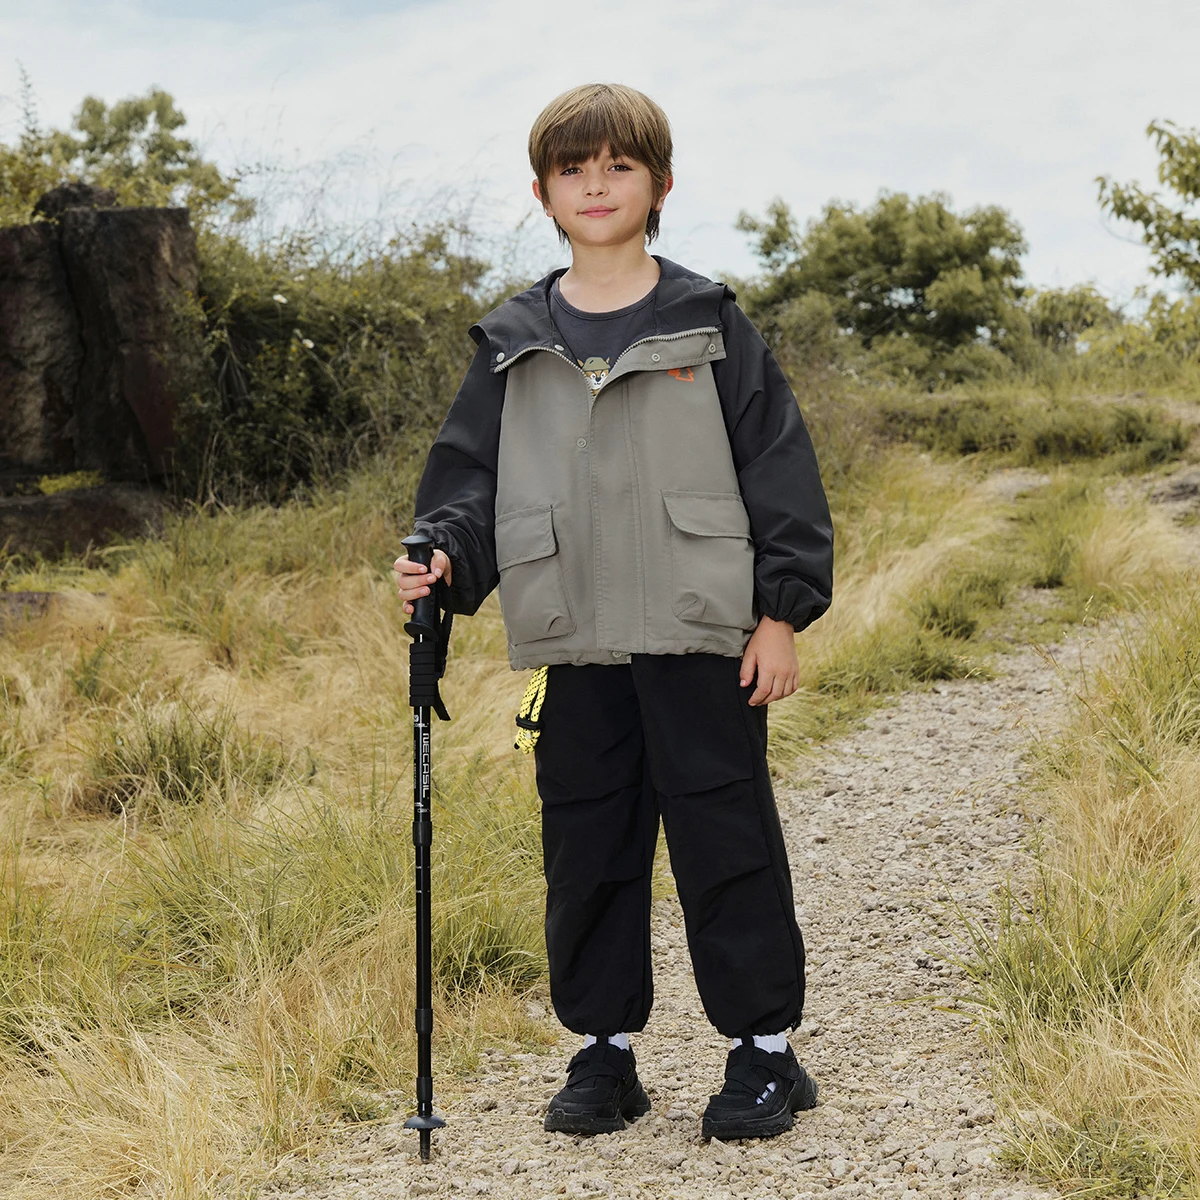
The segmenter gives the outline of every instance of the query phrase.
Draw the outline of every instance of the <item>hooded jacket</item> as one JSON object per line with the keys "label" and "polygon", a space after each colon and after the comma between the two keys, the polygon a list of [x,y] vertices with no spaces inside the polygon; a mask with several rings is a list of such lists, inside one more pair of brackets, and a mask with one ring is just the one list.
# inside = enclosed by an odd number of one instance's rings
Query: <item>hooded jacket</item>
{"label": "hooded jacket", "polygon": [[594,397],[583,372],[568,354],[551,317],[550,288],[564,267],[498,307],[469,330],[478,348],[430,453],[417,493],[416,524],[451,560],[453,584],[438,584],[445,608],[471,615],[498,584],[513,669],[551,664],[628,662],[631,653],[742,653],[760,614],[803,628],[828,610],[832,587],[832,526],[813,447],[788,383],[770,351],[727,287],[656,256],[662,270],[654,301],[654,332],[622,352]]}

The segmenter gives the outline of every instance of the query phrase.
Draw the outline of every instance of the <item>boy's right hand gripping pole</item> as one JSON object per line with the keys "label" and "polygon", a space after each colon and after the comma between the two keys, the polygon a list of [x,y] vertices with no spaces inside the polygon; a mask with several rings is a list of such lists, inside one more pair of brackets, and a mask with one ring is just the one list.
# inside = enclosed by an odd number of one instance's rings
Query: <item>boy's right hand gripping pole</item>
{"label": "boy's right hand gripping pole", "polygon": [[[410,704],[413,709],[414,747],[414,817],[412,831],[415,862],[416,957],[416,998],[415,1021],[418,1045],[418,1064],[416,1081],[417,1113],[406,1120],[405,1127],[419,1130],[421,1159],[429,1162],[432,1130],[444,1126],[445,1122],[433,1114],[432,1043],[433,1016],[432,999],[431,879],[430,860],[432,837],[431,804],[431,710],[444,720],[450,720],[437,687],[444,671],[451,624],[449,611],[440,623],[435,588],[415,602],[413,615],[404,628],[414,638],[410,648]],[[429,568],[434,546],[428,536],[417,534],[402,540],[410,560]]]}

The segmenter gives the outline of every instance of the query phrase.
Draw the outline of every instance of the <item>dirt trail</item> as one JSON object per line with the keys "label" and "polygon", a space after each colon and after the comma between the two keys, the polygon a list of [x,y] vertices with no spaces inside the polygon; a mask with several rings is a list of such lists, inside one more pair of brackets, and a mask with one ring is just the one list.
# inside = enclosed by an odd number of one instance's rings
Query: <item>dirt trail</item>
{"label": "dirt trail", "polygon": [[436,1136],[434,1163],[418,1163],[415,1136],[400,1129],[403,1118],[352,1136],[326,1164],[284,1185],[273,1195],[341,1200],[419,1195],[521,1197],[794,1197],[820,1195],[994,1200],[1051,1195],[1013,1177],[993,1161],[999,1140],[984,1050],[966,1012],[954,1002],[965,979],[945,958],[966,949],[951,899],[973,916],[988,917],[993,889],[1027,869],[1020,783],[1031,736],[1051,730],[1065,713],[1065,689],[1093,635],[1080,629],[1056,651],[1064,675],[1034,650],[1021,649],[998,660],[999,678],[940,685],[932,692],[904,694],[854,733],[823,749],[805,782],[777,791],[809,955],[807,1015],[792,1044],[822,1085],[821,1106],[798,1117],[794,1131],[766,1143],[704,1144],[699,1139],[699,1113],[720,1082],[726,1045],[708,1026],[692,983],[678,903],[658,900],[653,918],[657,1003],[648,1028],[634,1039],[640,1073],[653,1103],[652,1113],[621,1134],[588,1140],[542,1132],[541,1113],[577,1043],[569,1034],[550,1055],[493,1056],[457,1100],[445,1101],[449,1126]]}

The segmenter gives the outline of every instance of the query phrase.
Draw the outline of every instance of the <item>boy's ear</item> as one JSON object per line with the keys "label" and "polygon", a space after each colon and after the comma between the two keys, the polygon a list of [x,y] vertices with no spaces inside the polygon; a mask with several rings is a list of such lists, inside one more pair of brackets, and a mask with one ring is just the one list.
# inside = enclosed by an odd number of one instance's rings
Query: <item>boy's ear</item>
{"label": "boy's ear", "polygon": [[553,215],[547,201],[543,195],[539,180],[535,178],[532,182],[532,190],[535,197],[542,206],[547,216]]}
{"label": "boy's ear", "polygon": [[671,191],[673,184],[673,176],[668,176],[665,182],[662,194],[658,198],[653,207],[657,211],[661,211],[666,195]]}

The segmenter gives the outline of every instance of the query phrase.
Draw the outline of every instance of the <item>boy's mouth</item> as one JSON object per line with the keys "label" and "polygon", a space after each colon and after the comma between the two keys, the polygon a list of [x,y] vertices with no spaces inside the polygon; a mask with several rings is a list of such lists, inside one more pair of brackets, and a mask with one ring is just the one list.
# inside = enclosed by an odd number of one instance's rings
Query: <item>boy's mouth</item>
{"label": "boy's mouth", "polygon": [[609,215],[616,209],[605,207],[592,207],[582,211],[581,215],[597,217]]}

